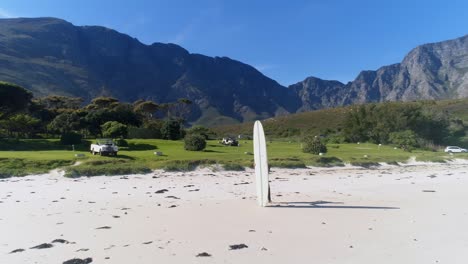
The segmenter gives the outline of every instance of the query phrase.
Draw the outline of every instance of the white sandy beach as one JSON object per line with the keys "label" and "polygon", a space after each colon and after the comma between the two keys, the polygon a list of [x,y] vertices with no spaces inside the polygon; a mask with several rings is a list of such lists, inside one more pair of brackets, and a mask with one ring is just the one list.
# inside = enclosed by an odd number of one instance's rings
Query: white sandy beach
{"label": "white sandy beach", "polygon": [[[207,168],[185,173],[171,173],[159,171],[146,175],[138,175],[68,179],[57,173],[0,180],[0,263],[60,263],[75,258],[92,258],[94,263],[341,263],[468,263],[468,162],[456,162],[448,164],[422,164],[407,166],[384,166],[376,169],[346,168],[273,169],[270,175],[274,206],[263,208],[257,207],[253,171],[237,172],[213,171]],[[30,248],[47,242],[53,247],[41,249]],[[246,244],[246,248],[230,250],[230,245]],[[204,251],[212,256],[196,257]],[[66,243],[51,242],[61,238]],[[23,252],[9,253],[22,248]]]}

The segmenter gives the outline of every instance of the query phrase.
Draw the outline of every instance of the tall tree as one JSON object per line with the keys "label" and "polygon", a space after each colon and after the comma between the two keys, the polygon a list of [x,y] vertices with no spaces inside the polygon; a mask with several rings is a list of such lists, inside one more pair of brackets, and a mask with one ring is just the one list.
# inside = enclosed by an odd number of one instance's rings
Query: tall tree
{"label": "tall tree", "polygon": [[9,83],[4,82],[0,82],[0,119],[5,118],[13,114],[23,111],[27,110],[27,109],[31,102],[32,97],[32,93],[21,87],[17,85]]}
{"label": "tall tree", "polygon": [[147,101],[139,100],[133,104],[134,108],[133,108],[135,112],[140,113],[145,116],[146,119],[150,119],[152,118],[154,113],[159,109],[160,109],[160,106],[156,103],[152,101]]}
{"label": "tall tree", "polygon": [[80,108],[83,102],[83,98],[77,97],[71,97],[54,95],[50,95],[45,97],[39,98],[35,100],[38,104],[43,105],[46,109],[58,111],[59,110],[69,110],[71,109],[76,110]]}

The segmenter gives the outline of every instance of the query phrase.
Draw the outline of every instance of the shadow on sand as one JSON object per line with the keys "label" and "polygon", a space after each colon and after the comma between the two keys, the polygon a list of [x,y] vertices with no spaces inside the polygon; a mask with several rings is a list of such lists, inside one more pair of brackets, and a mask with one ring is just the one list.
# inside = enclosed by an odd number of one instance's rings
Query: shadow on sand
{"label": "shadow on sand", "polygon": [[401,209],[398,207],[392,207],[370,206],[350,206],[340,205],[344,203],[340,202],[320,201],[314,201],[310,202],[283,202],[273,203],[267,206],[267,207],[274,208],[304,208],[327,209],[378,209],[382,210],[393,209]]}

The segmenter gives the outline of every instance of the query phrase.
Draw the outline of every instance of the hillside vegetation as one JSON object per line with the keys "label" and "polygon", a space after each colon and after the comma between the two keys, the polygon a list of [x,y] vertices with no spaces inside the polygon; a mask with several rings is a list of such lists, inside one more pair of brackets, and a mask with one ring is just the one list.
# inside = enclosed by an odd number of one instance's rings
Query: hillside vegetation
{"label": "hillside vegetation", "polygon": [[[350,114],[360,106],[352,106],[333,108],[313,111],[266,119],[262,121],[267,137],[276,139],[285,138],[288,140],[299,140],[304,136],[309,134],[318,135],[327,135],[342,131]],[[408,102],[398,102],[390,103],[396,106],[405,106],[416,105],[421,107],[423,111],[430,112],[436,112],[441,114],[453,123],[459,123],[463,128],[465,132],[458,136],[465,145],[467,143],[465,138],[466,128],[468,125],[468,99],[459,99],[455,100],[428,101]],[[219,135],[240,135],[251,136],[252,132],[253,122],[247,122],[242,124],[219,126],[210,128]]]}

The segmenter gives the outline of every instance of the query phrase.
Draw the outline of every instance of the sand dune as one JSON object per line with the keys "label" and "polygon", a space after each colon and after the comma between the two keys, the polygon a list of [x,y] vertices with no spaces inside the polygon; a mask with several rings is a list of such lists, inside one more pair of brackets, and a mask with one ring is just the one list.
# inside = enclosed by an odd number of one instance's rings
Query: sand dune
{"label": "sand dune", "polygon": [[270,207],[261,208],[256,205],[253,171],[237,172],[213,171],[207,168],[185,173],[170,173],[158,171],[148,175],[138,175],[68,179],[57,173],[0,180],[0,263],[60,263],[77,258],[76,263],[102,263],[367,263],[466,263],[468,256],[468,190],[467,162],[458,162],[449,164],[414,164],[410,166],[384,166],[376,169],[344,168],[274,169],[270,175],[273,203]]}

